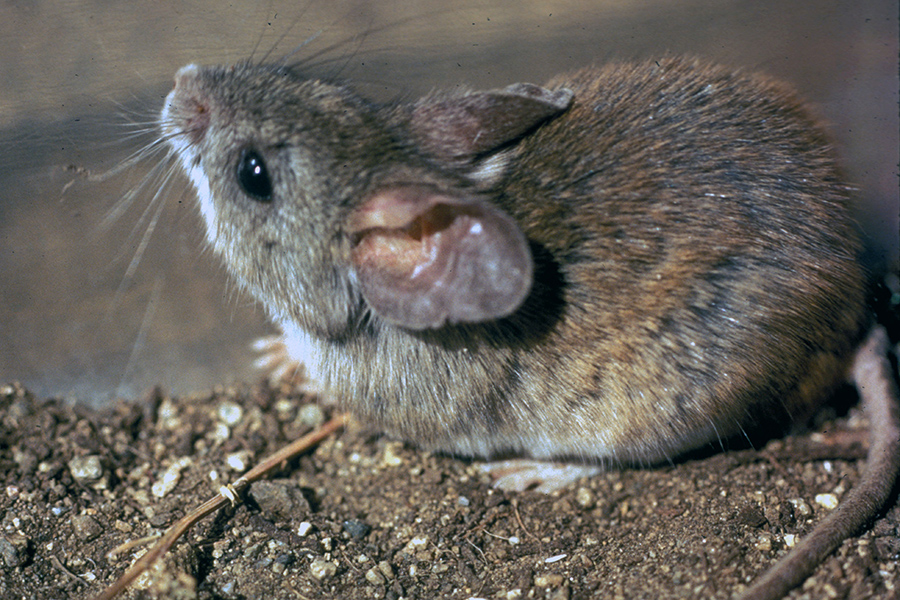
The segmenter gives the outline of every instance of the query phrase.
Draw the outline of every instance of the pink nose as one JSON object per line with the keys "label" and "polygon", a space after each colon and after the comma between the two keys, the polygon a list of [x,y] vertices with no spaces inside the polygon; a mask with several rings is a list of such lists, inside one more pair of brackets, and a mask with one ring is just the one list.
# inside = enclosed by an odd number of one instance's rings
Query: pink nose
{"label": "pink nose", "polygon": [[183,67],[176,72],[174,79],[174,88],[167,97],[165,118],[169,122],[171,129],[170,133],[184,135],[194,144],[201,142],[209,127],[211,116],[211,104],[209,96],[202,85],[201,70],[197,65],[190,64]]}

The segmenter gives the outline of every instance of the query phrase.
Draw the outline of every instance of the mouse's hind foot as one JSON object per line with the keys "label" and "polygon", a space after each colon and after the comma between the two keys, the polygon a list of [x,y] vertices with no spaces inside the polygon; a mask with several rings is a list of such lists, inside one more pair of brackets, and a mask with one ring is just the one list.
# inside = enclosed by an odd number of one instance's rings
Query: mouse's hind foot
{"label": "mouse's hind foot", "polygon": [[534,490],[544,493],[548,493],[568,487],[574,482],[584,478],[593,476],[601,472],[602,468],[597,465],[543,461],[532,459],[512,459],[491,462],[480,465],[479,469],[493,478],[495,487],[508,491],[515,491]]}

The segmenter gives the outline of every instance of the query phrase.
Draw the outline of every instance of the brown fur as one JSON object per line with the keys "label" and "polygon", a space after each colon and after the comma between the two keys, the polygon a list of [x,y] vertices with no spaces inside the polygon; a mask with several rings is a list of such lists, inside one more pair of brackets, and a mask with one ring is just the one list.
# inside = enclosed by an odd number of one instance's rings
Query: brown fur
{"label": "brown fur", "polygon": [[[690,59],[670,59],[590,68],[556,78],[544,87],[519,84],[497,91],[435,94],[411,103],[372,105],[340,85],[308,80],[283,69],[245,64],[232,68],[182,69],[163,115],[163,130],[200,194],[209,239],[236,279],[261,301],[284,329],[289,353],[306,365],[322,387],[363,420],[424,447],[470,455],[520,454],[538,458],[575,458],[608,463],[661,461],[729,435],[766,417],[806,415],[842,377],[865,323],[860,247],[850,214],[849,198],[826,136],[788,88],[764,78]],[[247,169],[247,153],[267,166],[260,175]]]}
{"label": "brown fur", "polygon": [[[339,87],[249,65],[203,72],[180,83],[172,101],[173,131],[205,121],[190,134],[210,183],[217,229],[209,235],[233,273],[281,320],[307,332],[321,359],[316,372],[323,386],[361,417],[394,434],[432,448],[468,454],[520,453],[537,457],[574,456],[603,461],[658,461],[732,433],[770,408],[803,415],[840,379],[863,322],[863,276],[856,258],[859,246],[848,208],[848,196],[825,135],[789,90],[764,78],[685,59],[590,68],[554,79],[544,88],[519,85],[498,93],[437,95],[410,105],[373,106]],[[414,331],[381,319],[354,275],[350,222],[377,191],[410,184],[494,205],[517,221],[531,248],[534,271],[530,294],[509,317]],[[250,145],[266,156],[276,192],[270,203],[248,200],[231,176],[238,149]],[[466,136],[481,127],[485,133],[466,156]],[[475,175],[487,156],[497,164],[487,177]],[[455,135],[448,151],[440,150],[440,140]],[[189,112],[201,104],[200,119]]]}

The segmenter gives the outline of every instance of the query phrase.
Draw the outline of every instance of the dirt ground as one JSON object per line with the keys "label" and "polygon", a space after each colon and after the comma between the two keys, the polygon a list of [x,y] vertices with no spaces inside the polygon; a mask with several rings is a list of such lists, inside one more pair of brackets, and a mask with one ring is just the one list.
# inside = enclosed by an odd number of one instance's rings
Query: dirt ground
{"label": "dirt ground", "polygon": [[[784,554],[793,541],[803,536],[858,479],[866,447],[866,422],[854,408],[840,418],[822,418],[815,433],[770,441],[762,450],[713,451],[660,468],[607,472],[553,495],[496,491],[474,462],[427,453],[383,437],[354,422],[249,491],[246,502],[206,518],[175,545],[161,566],[136,582],[123,597],[203,599],[361,598],[424,599],[729,598]],[[0,471],[5,481],[0,500],[0,598],[92,598],[114,581],[148,545],[128,543],[158,534],[257,461],[320,424],[330,413],[299,394],[261,384],[178,398],[155,389],[138,405],[124,403],[103,412],[41,399],[14,383],[0,386]],[[900,593],[900,506],[895,506],[858,537],[845,542],[791,598],[897,598]]]}

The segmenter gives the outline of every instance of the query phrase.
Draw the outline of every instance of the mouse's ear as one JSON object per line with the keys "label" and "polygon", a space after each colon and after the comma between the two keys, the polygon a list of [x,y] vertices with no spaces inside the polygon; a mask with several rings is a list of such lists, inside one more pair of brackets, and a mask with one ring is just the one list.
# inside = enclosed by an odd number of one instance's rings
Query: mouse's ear
{"label": "mouse's ear", "polygon": [[532,84],[518,83],[496,91],[478,92],[442,100],[426,100],[414,108],[410,122],[412,133],[430,154],[446,160],[463,161],[497,149],[523,135],[541,123],[566,111],[571,105],[574,95],[571,90],[563,89],[553,91]]}
{"label": "mouse's ear", "polygon": [[481,322],[507,316],[518,308],[530,291],[533,272],[532,258],[526,238],[516,223],[506,213],[483,201],[436,191],[430,187],[409,185],[386,188],[376,193],[350,217],[349,229],[354,238],[352,262],[363,296],[374,312],[391,323],[416,330],[440,327],[445,324]]}

